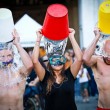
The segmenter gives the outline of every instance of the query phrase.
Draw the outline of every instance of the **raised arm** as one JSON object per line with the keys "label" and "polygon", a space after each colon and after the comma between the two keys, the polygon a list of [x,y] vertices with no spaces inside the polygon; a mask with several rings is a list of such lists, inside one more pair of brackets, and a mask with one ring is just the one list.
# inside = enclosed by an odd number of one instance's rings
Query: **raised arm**
{"label": "raised arm", "polygon": [[40,42],[42,37],[42,33],[40,29],[38,32],[37,30],[37,38],[35,46],[33,51],[32,58],[32,59],[34,66],[35,71],[38,76],[40,81],[42,81],[44,77],[45,73],[45,70],[41,64],[40,65],[39,58],[39,52]]}
{"label": "raised arm", "polygon": [[28,54],[22,47],[19,41],[20,41],[20,38],[16,30],[14,30],[12,34],[14,39],[13,42],[13,43],[16,47],[20,55],[22,61],[24,65],[20,70],[21,75],[22,73],[27,76],[31,71],[33,67],[33,63],[32,63],[31,59]]}
{"label": "raised arm", "polygon": [[75,56],[75,60],[70,67],[71,71],[73,76],[76,77],[80,69],[82,62],[82,52],[79,46],[76,41],[74,36],[75,32],[75,30],[71,28],[69,28],[70,33],[69,34],[69,38],[71,42],[74,52]]}
{"label": "raised arm", "polygon": [[96,64],[98,56],[94,55],[93,56],[96,46],[96,45],[100,37],[100,30],[97,28],[95,28],[94,31],[95,37],[91,44],[90,45],[85,51],[83,56],[83,60],[85,64],[89,66],[94,66],[92,65]]}

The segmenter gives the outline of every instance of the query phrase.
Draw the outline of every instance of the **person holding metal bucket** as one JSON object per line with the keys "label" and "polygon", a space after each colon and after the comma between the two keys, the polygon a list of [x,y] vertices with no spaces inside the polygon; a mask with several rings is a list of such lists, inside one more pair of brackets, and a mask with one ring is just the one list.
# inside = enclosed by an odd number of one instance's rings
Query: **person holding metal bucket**
{"label": "person holding metal bucket", "polygon": [[[38,76],[42,86],[44,95],[45,97],[45,110],[77,110],[74,97],[74,82],[82,63],[82,54],[81,50],[78,45],[76,41],[74,36],[75,34],[75,30],[71,28],[68,27],[68,18],[67,13],[68,15],[67,9],[64,5],[58,4],[53,4],[48,7],[45,19],[43,26],[43,28],[37,31],[37,38],[35,46],[33,52],[32,59],[36,73]],[[75,60],[68,69],[65,70],[64,67],[66,60],[63,53],[64,53],[65,48],[66,46],[67,38],[68,36],[71,42],[75,55]],[[44,69],[41,65],[38,60],[39,54],[39,48],[41,39],[44,34],[46,40],[45,42],[45,46],[49,62],[48,64],[48,68],[46,69]]]}
{"label": "person holding metal bucket", "polygon": [[[0,110],[24,110],[23,105],[23,96],[25,88],[26,81],[26,77],[30,72],[33,66],[32,62],[29,56],[24,50],[21,46],[19,42],[19,37],[18,33],[14,29],[14,25],[11,11],[8,9],[4,8],[0,8]],[[18,50],[19,52],[19,53],[17,52]]]}
{"label": "person holding metal bucket", "polygon": [[[110,28],[109,28],[110,26],[108,22],[105,21],[110,20],[110,0],[106,1],[105,1],[100,5],[99,12],[99,22],[98,22],[99,24],[97,29],[96,27],[94,31],[95,37],[93,41],[90,45],[85,51],[84,54],[83,59],[86,65],[90,66],[92,68],[94,75],[95,80],[97,85],[99,94],[98,101],[98,105],[97,110],[110,110],[110,81],[109,83],[110,79]],[[101,48],[100,54],[94,53],[96,46],[98,42],[101,42],[102,47],[101,45],[100,49]],[[103,36],[105,37],[102,37]]]}

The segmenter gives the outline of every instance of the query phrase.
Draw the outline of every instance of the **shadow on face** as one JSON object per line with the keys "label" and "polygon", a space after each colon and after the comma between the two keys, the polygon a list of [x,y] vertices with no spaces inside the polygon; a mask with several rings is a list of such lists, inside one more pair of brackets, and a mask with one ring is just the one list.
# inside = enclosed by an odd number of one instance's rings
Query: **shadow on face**
{"label": "shadow on face", "polygon": [[57,66],[51,65],[52,69],[56,71],[59,71],[63,69],[64,65],[55,65]]}
{"label": "shadow on face", "polygon": [[109,65],[110,65],[110,40],[106,40],[104,45],[103,48],[103,57],[104,55],[103,59],[104,57],[104,62]]}
{"label": "shadow on face", "polygon": [[12,50],[8,50],[6,49],[4,50],[0,50],[0,61],[4,62],[8,62],[13,59],[13,55]]}
{"label": "shadow on face", "polygon": [[106,40],[105,43],[104,47],[104,51],[109,54],[110,54],[110,40]]}

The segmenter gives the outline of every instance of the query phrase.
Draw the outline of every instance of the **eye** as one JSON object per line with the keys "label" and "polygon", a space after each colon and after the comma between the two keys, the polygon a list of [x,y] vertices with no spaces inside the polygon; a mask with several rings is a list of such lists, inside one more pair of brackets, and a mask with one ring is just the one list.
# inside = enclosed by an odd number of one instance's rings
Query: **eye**
{"label": "eye", "polygon": [[8,55],[8,57],[11,57],[11,55]]}
{"label": "eye", "polygon": [[12,57],[11,53],[10,55],[9,53],[8,57]]}
{"label": "eye", "polygon": [[0,60],[4,60],[5,58],[5,56],[0,56]]}
{"label": "eye", "polygon": [[0,56],[2,58],[6,57],[3,55],[4,56]]}

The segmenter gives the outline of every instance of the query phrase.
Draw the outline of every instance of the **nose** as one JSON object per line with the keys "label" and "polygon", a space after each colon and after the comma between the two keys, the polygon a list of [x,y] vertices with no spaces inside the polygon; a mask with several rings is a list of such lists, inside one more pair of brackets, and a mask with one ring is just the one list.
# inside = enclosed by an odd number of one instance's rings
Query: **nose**
{"label": "nose", "polygon": [[110,58],[110,55],[108,55],[108,58]]}
{"label": "nose", "polygon": [[9,60],[9,59],[6,55],[4,58],[4,62],[8,62]]}

